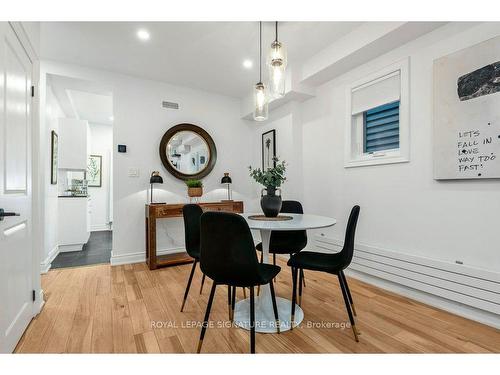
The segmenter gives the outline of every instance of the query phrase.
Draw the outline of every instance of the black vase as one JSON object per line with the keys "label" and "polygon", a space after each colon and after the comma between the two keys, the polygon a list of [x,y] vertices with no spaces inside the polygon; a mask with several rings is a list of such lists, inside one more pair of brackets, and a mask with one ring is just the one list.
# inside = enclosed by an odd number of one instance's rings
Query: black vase
{"label": "black vase", "polygon": [[[261,194],[261,207],[266,217],[277,217],[281,209],[282,202],[281,195],[281,190],[280,191],[280,195],[276,195],[276,188],[272,187],[268,187],[267,189],[262,189]],[[263,194],[264,190],[268,191],[266,195]]]}

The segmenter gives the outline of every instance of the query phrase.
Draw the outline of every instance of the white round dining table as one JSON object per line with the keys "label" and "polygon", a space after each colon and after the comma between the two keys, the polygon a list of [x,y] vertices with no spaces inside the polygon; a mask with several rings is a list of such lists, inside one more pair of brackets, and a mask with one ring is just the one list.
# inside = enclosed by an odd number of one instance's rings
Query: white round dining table
{"label": "white round dining table", "polygon": [[[276,220],[260,220],[250,219],[249,216],[261,214],[244,213],[246,214],[241,214],[246,220],[251,229],[259,230],[261,235],[263,255],[264,263],[269,263],[269,247],[272,230],[285,231],[302,230],[323,228],[332,226],[336,224],[335,218],[305,214],[293,214],[283,213],[282,216],[292,216],[291,220],[276,221]],[[260,295],[255,297],[255,328],[256,332],[267,333],[276,333],[277,329],[272,304],[270,289],[269,285],[263,285],[260,289]],[[276,297],[280,327],[280,332],[290,330],[291,326],[291,300],[284,298]],[[250,330],[250,300],[248,298],[238,302],[235,306],[234,323],[240,327],[246,329]],[[296,304],[294,322],[294,326],[300,324],[304,317],[303,310]]]}

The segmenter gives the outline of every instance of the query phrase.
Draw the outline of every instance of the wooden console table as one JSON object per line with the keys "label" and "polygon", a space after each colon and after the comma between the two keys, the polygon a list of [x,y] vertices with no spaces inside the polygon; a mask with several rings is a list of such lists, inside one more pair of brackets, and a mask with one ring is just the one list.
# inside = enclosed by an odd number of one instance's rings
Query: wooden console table
{"label": "wooden console table", "polygon": [[[156,220],[162,218],[174,218],[183,216],[182,209],[185,204],[151,204],[146,204],[145,209],[145,222],[146,244],[146,261],[151,271],[160,267],[188,263],[193,262],[193,259],[185,252],[157,256],[156,251]],[[243,213],[243,201],[223,201],[219,202],[197,203],[205,211],[221,211],[239,213]]]}

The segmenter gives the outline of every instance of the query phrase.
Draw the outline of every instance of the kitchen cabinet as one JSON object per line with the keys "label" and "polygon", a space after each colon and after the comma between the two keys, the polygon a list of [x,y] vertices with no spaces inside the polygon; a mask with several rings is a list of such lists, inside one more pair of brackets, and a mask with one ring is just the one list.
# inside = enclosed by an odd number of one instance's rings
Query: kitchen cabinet
{"label": "kitchen cabinet", "polygon": [[89,218],[90,204],[90,198],[88,197],[66,196],[68,197],[60,196],[58,200],[58,218],[59,248],[60,252],[77,251],[81,251],[84,244],[88,242],[90,235],[90,222]]}

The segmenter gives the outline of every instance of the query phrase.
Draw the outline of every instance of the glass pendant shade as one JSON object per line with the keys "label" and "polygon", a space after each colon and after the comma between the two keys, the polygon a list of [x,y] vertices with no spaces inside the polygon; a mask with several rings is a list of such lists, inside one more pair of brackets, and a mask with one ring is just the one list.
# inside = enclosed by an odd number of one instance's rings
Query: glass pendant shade
{"label": "glass pendant shade", "polygon": [[268,116],[268,103],[265,85],[260,82],[255,85],[254,92],[254,112],[253,117],[255,121],[263,121],[267,120]]}
{"label": "glass pendant shade", "polygon": [[283,97],[285,94],[286,68],[287,64],[287,54],[285,46],[281,43],[276,40],[272,43],[270,52],[268,56],[268,60],[267,64],[269,68],[269,83],[270,95],[275,98]]}

